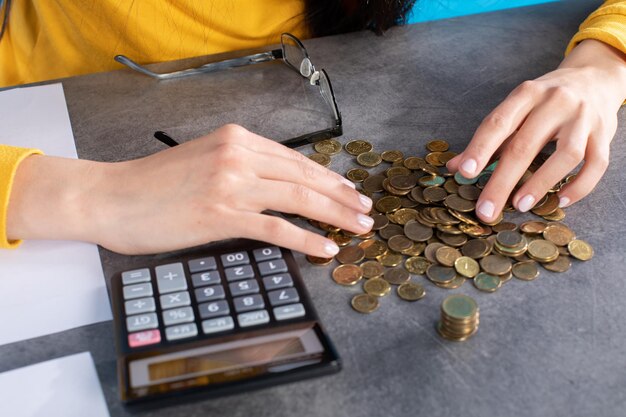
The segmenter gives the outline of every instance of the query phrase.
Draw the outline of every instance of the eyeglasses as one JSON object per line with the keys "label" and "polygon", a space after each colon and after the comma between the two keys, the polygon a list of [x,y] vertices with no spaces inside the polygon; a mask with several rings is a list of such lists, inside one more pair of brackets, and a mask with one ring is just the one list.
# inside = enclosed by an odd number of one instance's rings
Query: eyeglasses
{"label": "eyeglasses", "polygon": [[306,134],[279,142],[289,147],[294,148],[307,144],[343,135],[341,114],[338,109],[335,97],[330,80],[325,70],[316,70],[309,57],[307,50],[298,38],[288,33],[282,33],[281,38],[281,48],[265,52],[227,60],[206,64],[202,66],[168,73],[156,73],[140,65],[123,55],[114,56],[116,61],[136,71],[160,80],[174,79],[204,73],[208,73],[226,69],[272,61],[282,59],[285,64],[308,80],[311,85],[317,86],[324,100],[331,109],[334,121],[333,126],[325,129]]}

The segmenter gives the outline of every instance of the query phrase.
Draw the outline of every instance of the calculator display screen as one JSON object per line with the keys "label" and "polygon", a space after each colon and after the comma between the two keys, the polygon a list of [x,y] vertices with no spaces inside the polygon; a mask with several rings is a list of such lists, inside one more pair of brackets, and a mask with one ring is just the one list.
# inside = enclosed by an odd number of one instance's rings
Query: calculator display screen
{"label": "calculator display screen", "polygon": [[131,388],[138,388],[164,384],[175,385],[184,381],[188,384],[207,384],[251,377],[263,373],[279,372],[298,365],[297,363],[307,364],[325,351],[313,327],[252,338],[247,338],[220,344],[186,350],[134,360],[128,364]]}

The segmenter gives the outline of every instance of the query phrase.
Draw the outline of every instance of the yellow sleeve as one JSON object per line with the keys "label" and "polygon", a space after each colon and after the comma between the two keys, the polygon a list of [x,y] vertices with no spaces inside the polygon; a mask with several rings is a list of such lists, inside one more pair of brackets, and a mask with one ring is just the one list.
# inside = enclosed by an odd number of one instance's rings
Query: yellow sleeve
{"label": "yellow sleeve", "polygon": [[604,2],[602,6],[595,11],[580,25],[579,30],[571,40],[566,50],[566,56],[579,43],[587,39],[594,39],[605,43],[625,53],[626,53],[626,0],[609,0]]}
{"label": "yellow sleeve", "polygon": [[0,145],[0,248],[16,248],[22,241],[8,241],[6,234],[6,228],[7,212],[13,181],[19,164],[27,157],[34,154],[42,154],[41,150],[15,147],[4,145]]}

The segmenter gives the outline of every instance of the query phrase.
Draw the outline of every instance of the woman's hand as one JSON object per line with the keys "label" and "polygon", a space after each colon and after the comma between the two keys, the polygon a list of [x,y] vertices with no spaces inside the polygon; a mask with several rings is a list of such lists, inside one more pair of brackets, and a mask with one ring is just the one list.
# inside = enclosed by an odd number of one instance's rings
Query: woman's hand
{"label": "woman's hand", "polygon": [[584,164],[577,176],[558,193],[561,207],[566,207],[590,193],[607,169],[609,157],[609,145],[616,131],[617,121],[616,113],[626,97],[626,62],[624,54],[605,44],[594,40],[586,40],[579,44],[560,65],[558,69],[532,81],[526,81],[518,87],[483,120],[466,149],[446,164],[451,172],[460,171],[463,176],[472,178],[479,174],[494,155],[499,154],[501,160],[477,202],[477,215],[488,222],[495,219],[502,210],[510,194],[535,157],[549,141],[556,141],[556,150],[540,168],[519,189],[512,198],[513,206],[523,212],[530,210],[548,191],[584,160]]}
{"label": "woman's hand", "polygon": [[[281,218],[263,213],[266,209],[297,214],[331,224],[358,233],[370,231],[373,221],[368,215],[372,201],[357,192],[351,182],[294,151],[235,125],[227,125],[206,136],[141,159],[118,163],[105,163],[36,156],[30,157],[19,167],[9,210],[8,238],[71,239],[91,241],[117,252],[128,254],[156,253],[189,247],[228,238],[243,237],[261,240],[316,256],[330,257],[337,253],[338,246],[327,238],[300,228]],[[46,199],[50,199],[47,210],[41,208]]]}

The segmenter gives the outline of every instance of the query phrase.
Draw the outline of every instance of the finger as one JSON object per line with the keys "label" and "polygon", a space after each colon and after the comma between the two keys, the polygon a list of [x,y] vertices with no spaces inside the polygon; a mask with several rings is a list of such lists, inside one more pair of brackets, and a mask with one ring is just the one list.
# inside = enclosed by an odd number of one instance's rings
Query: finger
{"label": "finger", "polygon": [[[513,139],[517,132],[516,129],[512,134],[507,137],[494,152],[491,157],[486,164],[487,166],[497,159],[501,154],[508,144]],[[459,170],[459,166],[463,158],[463,154],[459,154],[449,161],[446,166],[450,172],[454,173]]]}
{"label": "finger", "polygon": [[270,180],[262,180],[253,192],[252,199],[256,202],[258,211],[269,209],[282,212],[302,215],[308,218],[315,219],[358,234],[369,232],[373,224],[372,218],[349,207],[343,205],[324,195],[319,193],[312,189],[300,184]]}
{"label": "finger", "polygon": [[[554,123],[546,123],[554,113],[547,105],[538,108],[532,112],[518,132],[503,151],[496,168],[484,189],[477,203],[476,210],[479,217],[489,222],[494,220],[502,210],[509,196],[535,157],[548,140],[553,137],[555,130]],[[537,200],[526,202],[532,207]]]}
{"label": "finger", "polygon": [[[320,165],[298,152],[274,141],[253,133],[242,127],[234,124],[230,124],[222,127],[215,131],[222,140],[218,143],[214,142],[214,146],[233,144],[238,145],[257,153],[264,153],[298,161],[309,166]],[[355,189],[355,184],[337,173],[322,167],[328,171],[336,180]]]}
{"label": "finger", "polygon": [[533,204],[538,201],[553,187],[567,175],[582,161],[590,132],[590,128],[585,118],[576,118],[556,136],[558,137],[555,151],[530,178],[520,188],[513,199],[513,204],[520,212],[525,212],[531,209]]}
{"label": "finger", "polygon": [[467,148],[449,165],[449,169],[459,170],[465,178],[475,178],[487,164],[494,153],[500,146],[520,125],[528,115],[535,103],[536,89],[534,81],[526,81],[517,88],[481,122]]}
{"label": "finger", "polygon": [[558,193],[559,197],[559,207],[566,207],[578,201],[587,195],[593,190],[608,168],[609,158],[609,141],[596,141],[592,136],[587,147],[587,151],[585,157],[585,162],[575,179],[568,184]]}
{"label": "finger", "polygon": [[372,206],[372,200],[368,197],[347,186],[336,181],[334,173],[316,163],[310,164],[300,160],[284,158],[279,156],[266,154],[251,154],[257,175],[265,179],[289,182],[307,187],[345,206],[364,213],[369,213]]}
{"label": "finger", "polygon": [[301,252],[309,255],[326,258],[336,255],[339,251],[337,244],[321,235],[302,229],[287,221],[281,218],[274,216],[256,213],[245,213],[240,218],[240,236],[266,242]]}

